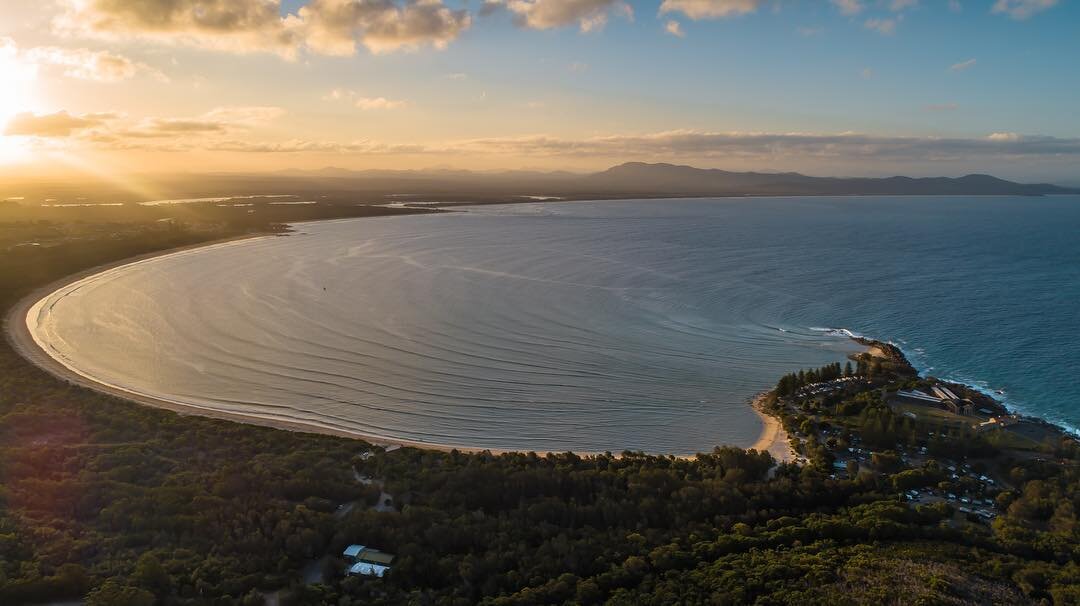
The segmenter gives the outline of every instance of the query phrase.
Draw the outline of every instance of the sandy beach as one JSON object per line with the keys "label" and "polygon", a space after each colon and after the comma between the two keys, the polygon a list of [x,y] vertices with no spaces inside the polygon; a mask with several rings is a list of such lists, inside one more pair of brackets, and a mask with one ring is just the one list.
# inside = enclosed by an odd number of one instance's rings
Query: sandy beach
{"label": "sandy beach", "polygon": [[760,451],[768,451],[777,462],[792,462],[796,455],[789,443],[789,437],[778,419],[763,412],[762,405],[769,392],[765,392],[755,397],[751,405],[753,409],[761,419],[764,425],[763,431],[758,440],[750,448]]}
{"label": "sandy beach", "polygon": [[[493,449],[399,439],[363,433],[310,421],[300,421],[229,412],[153,397],[97,381],[76,371],[46,352],[32,334],[27,320],[35,305],[58,290],[86,278],[109,270],[154,258],[186,252],[196,248],[225,245],[232,242],[254,238],[278,237],[271,234],[258,234],[212,241],[146,254],[99,266],[68,276],[35,290],[23,298],[9,310],[4,319],[5,336],[14,349],[27,360],[62,381],[147,406],[168,410],[185,415],[195,415],[286,430],[321,434],[360,439],[379,446],[412,447],[445,451],[481,452],[486,451],[497,454],[516,451],[511,449]],[[795,457],[788,443],[788,437],[778,420],[762,412],[758,404],[764,393],[755,398],[752,405],[764,425],[762,433],[751,448],[769,452],[779,461],[791,461]],[[578,451],[581,456],[597,455],[603,453]],[[548,453],[536,451],[540,455]]]}

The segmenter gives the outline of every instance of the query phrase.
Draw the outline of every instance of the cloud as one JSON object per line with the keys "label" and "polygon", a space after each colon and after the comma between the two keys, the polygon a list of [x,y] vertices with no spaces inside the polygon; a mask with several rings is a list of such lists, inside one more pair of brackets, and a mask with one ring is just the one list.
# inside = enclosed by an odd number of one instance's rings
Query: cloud
{"label": "cloud", "polygon": [[358,97],[355,102],[355,106],[365,111],[372,110],[390,110],[399,109],[407,106],[407,102],[400,100],[391,100],[384,97]]}
{"label": "cloud", "polygon": [[949,10],[954,13],[959,13],[963,11],[962,3],[958,0],[949,0],[947,4]]}
{"label": "cloud", "polygon": [[835,134],[789,133],[732,133],[689,131],[669,131],[643,135],[619,135],[581,139],[565,139],[543,136],[485,139],[460,142],[438,150],[479,151],[490,153],[528,155],[564,155],[626,157],[700,157],[768,159],[778,157],[850,158],[963,159],[982,157],[1002,157],[1063,155],[1080,157],[1080,138],[1065,139],[1043,136],[1028,136],[1011,133],[997,133],[981,138],[893,137],[851,133]]}
{"label": "cloud", "polygon": [[471,26],[471,17],[465,10],[450,10],[439,0],[407,0],[401,4],[388,0],[314,0],[297,11],[307,47],[316,52],[332,55],[352,55],[359,44],[376,54],[402,50],[415,50],[425,46],[443,49]]}
{"label": "cloud", "polygon": [[1049,9],[1057,5],[1060,0],[997,0],[992,8],[992,13],[999,14],[1004,13],[1017,20],[1024,20],[1039,12]]}
{"label": "cloud", "polygon": [[870,79],[874,76],[874,72],[872,68],[866,67],[859,71],[860,77],[864,79]]}
{"label": "cloud", "polygon": [[134,36],[163,42],[238,52],[274,52],[284,55],[293,55],[300,39],[295,18],[281,18],[279,2],[272,0],[61,0],[66,9],[54,21],[54,28],[62,33],[110,39],[122,39]]}
{"label": "cloud", "polygon": [[182,134],[200,134],[225,132],[227,127],[224,123],[204,120],[175,119],[155,118],[147,121],[138,129],[124,133],[125,136],[146,137],[168,136]]}
{"label": "cloud", "polygon": [[566,66],[570,71],[576,73],[583,73],[589,70],[589,66],[587,63],[581,62],[574,62]]}
{"label": "cloud", "polygon": [[890,10],[894,12],[900,12],[918,6],[920,0],[891,0],[889,7]]}
{"label": "cloud", "polygon": [[21,50],[13,39],[0,36],[0,49],[6,55],[17,58],[21,63],[38,68],[49,69],[56,68],[66,77],[99,82],[118,82],[132,78],[142,72],[162,81],[168,81],[167,77],[159,71],[147,65],[108,51],[94,51],[84,48],[77,49],[48,46],[30,48]]}
{"label": "cloud", "polygon": [[52,138],[57,137],[67,137],[78,131],[89,129],[99,126],[116,117],[112,114],[88,114],[80,116],[74,116],[65,111],[61,111],[51,114],[38,115],[30,112],[19,113],[11,119],[4,130],[4,134],[10,136],[28,136]]}
{"label": "cloud", "polygon": [[334,153],[356,155],[381,155],[426,154],[432,152],[428,147],[416,144],[391,144],[367,140],[361,140],[342,143],[294,139],[281,142],[257,142],[230,140],[212,142],[203,149],[210,151],[221,151],[247,153]]}
{"label": "cloud", "polygon": [[124,56],[106,51],[92,51],[85,48],[73,49],[54,47],[38,47],[27,50],[25,54],[27,60],[42,66],[59,68],[66,77],[92,81],[113,83],[133,78],[140,73],[144,73],[164,82],[169,80],[163,73],[145,64],[134,61]]}
{"label": "cloud", "polygon": [[633,8],[620,0],[505,0],[505,7],[515,15],[515,21],[519,26],[543,30],[577,24],[582,32],[598,31],[606,25],[610,13],[615,12],[621,13],[629,19],[633,20]]}
{"label": "cloud", "polygon": [[832,4],[834,4],[843,15],[852,16],[861,13],[865,7],[861,0],[830,0]]}
{"label": "cloud", "polygon": [[276,106],[227,106],[215,108],[204,115],[205,119],[229,125],[250,127],[259,126],[272,121],[282,116],[286,113],[284,109]]}
{"label": "cloud", "polygon": [[680,22],[675,20],[668,20],[665,25],[665,31],[670,34],[677,37],[681,38],[685,37],[685,33],[683,30]]}
{"label": "cloud", "polygon": [[824,34],[824,28],[819,26],[814,27],[806,26],[801,26],[795,29],[800,35],[806,37],[810,37],[819,36]]}
{"label": "cloud", "polygon": [[977,63],[977,59],[973,58],[967,60],[953,64],[949,68],[950,71],[964,71],[969,69]]}
{"label": "cloud", "polygon": [[660,7],[660,14],[665,14],[673,12],[679,12],[694,20],[724,18],[742,15],[754,12],[763,4],[765,0],[664,0]]}
{"label": "cloud", "polygon": [[54,21],[54,30],[65,35],[120,40],[135,37],[166,43],[240,53],[268,52],[294,59],[301,49],[329,55],[352,55],[360,45],[375,53],[417,49],[424,46],[443,48],[471,25],[471,18],[465,10],[450,10],[439,0],[310,0],[294,14],[282,15],[280,0],[60,0],[66,8]]}
{"label": "cloud", "polygon": [[262,106],[218,107],[196,117],[187,118],[159,117],[148,118],[124,127],[114,126],[108,129],[95,132],[94,136],[100,139],[105,138],[113,141],[120,139],[151,139],[165,137],[174,138],[188,136],[198,136],[225,135],[262,126],[285,114],[284,110],[278,107]]}
{"label": "cloud", "polygon": [[141,149],[159,151],[221,151],[251,153],[332,153],[348,155],[399,155],[528,157],[553,159],[566,158],[625,159],[718,160],[732,163],[812,164],[842,167],[857,163],[878,161],[889,167],[901,163],[968,162],[985,164],[995,160],[1011,163],[1022,160],[1043,162],[1053,158],[1070,162],[1080,160],[1080,138],[1060,138],[1001,132],[974,138],[953,138],[882,136],[853,133],[759,133],[678,130],[643,134],[621,134],[583,138],[565,138],[541,135],[471,139],[429,143],[398,144],[366,140],[340,142],[303,140],[273,141],[240,140],[217,133],[194,133],[190,136],[152,137],[128,137],[92,130],[84,139],[86,143],[109,149]]}
{"label": "cloud", "polygon": [[356,107],[364,111],[375,110],[389,110],[400,109],[408,106],[408,102],[403,100],[392,100],[382,96],[375,97],[365,96],[355,91],[349,90],[335,89],[323,97],[323,100],[330,101],[335,101],[348,100]]}
{"label": "cloud", "polygon": [[895,33],[897,22],[895,19],[884,19],[872,18],[866,20],[864,23],[864,27],[884,35],[891,35]]}

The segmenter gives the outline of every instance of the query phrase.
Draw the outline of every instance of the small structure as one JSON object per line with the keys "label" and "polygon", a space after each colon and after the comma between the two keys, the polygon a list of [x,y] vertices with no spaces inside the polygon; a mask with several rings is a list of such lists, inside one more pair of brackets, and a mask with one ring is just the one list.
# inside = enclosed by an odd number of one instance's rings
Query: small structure
{"label": "small structure", "polygon": [[988,421],[983,422],[976,426],[976,431],[981,432],[1003,428],[1014,425],[1021,420],[1015,415],[1008,415],[1010,416],[996,417],[991,417]]}
{"label": "small structure", "polygon": [[936,385],[932,387],[933,393],[943,400],[951,400],[958,401],[962,399],[957,396],[950,390],[947,387]]}
{"label": "small structure", "polygon": [[348,546],[343,553],[343,557],[351,563],[346,571],[348,575],[357,575],[383,577],[390,569],[390,565],[394,558],[394,555],[360,545],[354,544]]}
{"label": "small structure", "polygon": [[898,390],[893,397],[897,400],[922,405],[936,405],[951,413],[962,416],[971,416],[974,411],[974,403],[969,399],[959,397],[951,390],[943,386],[935,385],[931,387],[932,395],[918,390]]}
{"label": "small structure", "polygon": [[382,578],[389,569],[389,567],[365,562],[357,562],[348,568],[347,573],[349,575],[353,575],[372,576]]}
{"label": "small structure", "polygon": [[943,400],[942,405],[951,413],[963,416],[972,416],[974,409],[974,404],[969,400],[954,400],[951,399],[947,400]]}
{"label": "small structure", "polygon": [[901,390],[896,393],[896,398],[904,400],[913,401],[920,404],[941,404],[941,399],[917,390],[911,390],[909,391]]}
{"label": "small structure", "polygon": [[942,406],[951,413],[963,416],[971,416],[974,411],[974,403],[969,399],[959,397],[951,390],[944,386],[936,385],[932,387],[933,393],[939,398]]}
{"label": "small structure", "polygon": [[388,567],[392,562],[394,558],[394,555],[376,550],[369,549],[362,553],[359,559],[361,562]]}

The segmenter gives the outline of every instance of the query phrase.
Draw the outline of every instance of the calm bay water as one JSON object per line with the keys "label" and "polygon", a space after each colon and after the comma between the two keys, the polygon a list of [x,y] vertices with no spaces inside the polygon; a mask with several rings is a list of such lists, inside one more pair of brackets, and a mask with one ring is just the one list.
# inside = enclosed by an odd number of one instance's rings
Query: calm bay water
{"label": "calm bay water", "polygon": [[165,399],[272,418],[298,420],[380,436],[464,446],[545,450],[695,452],[723,443],[749,446],[762,428],[746,402],[789,370],[842,360],[854,345],[824,329],[839,328],[899,343],[922,371],[999,391],[1012,407],[1075,427],[1080,425],[1080,403],[1072,391],[1080,350],[1080,198],[881,198],[877,197],[636,201],[536,204],[481,208],[441,215],[304,223],[293,236],[255,239],[161,257],[102,274],[56,293],[31,321],[41,340],[71,367],[104,382]]}

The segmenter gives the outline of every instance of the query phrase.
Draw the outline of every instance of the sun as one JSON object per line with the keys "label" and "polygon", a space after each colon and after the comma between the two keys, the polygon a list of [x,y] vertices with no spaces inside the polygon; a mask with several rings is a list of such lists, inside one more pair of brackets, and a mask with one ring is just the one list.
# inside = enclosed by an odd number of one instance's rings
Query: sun
{"label": "sun", "polygon": [[22,138],[5,135],[8,125],[17,114],[33,110],[33,85],[36,74],[35,66],[20,60],[16,49],[12,46],[0,43],[0,86],[3,90],[0,94],[0,163],[6,163],[23,158],[27,153],[26,145]]}

